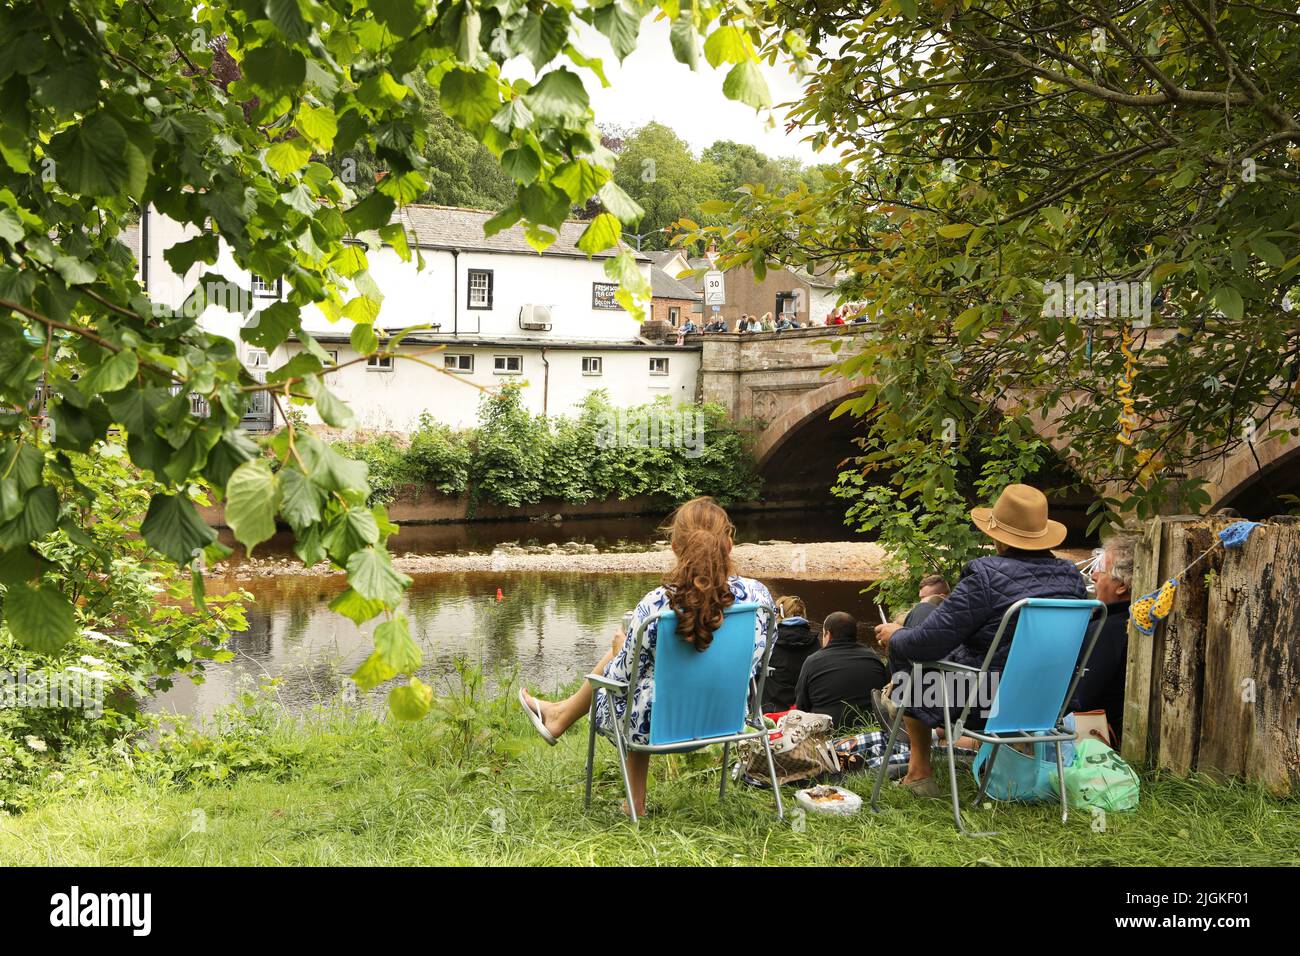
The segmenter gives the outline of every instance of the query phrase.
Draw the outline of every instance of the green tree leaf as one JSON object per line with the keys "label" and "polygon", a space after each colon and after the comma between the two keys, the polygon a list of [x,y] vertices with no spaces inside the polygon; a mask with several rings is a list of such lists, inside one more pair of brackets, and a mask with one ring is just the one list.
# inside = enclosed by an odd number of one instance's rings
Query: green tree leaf
{"label": "green tree leaf", "polygon": [[397,671],[389,665],[379,653],[375,650],[352,675],[353,680],[361,690],[368,690],[397,676]]}
{"label": "green tree leaf", "polygon": [[90,370],[85,378],[84,388],[93,393],[108,393],[115,392],[123,388],[133,380],[138,371],[138,358],[132,350],[123,349],[105,360],[102,364]]}
{"label": "green tree leaf", "polygon": [[1228,318],[1234,320],[1240,320],[1244,312],[1244,305],[1240,292],[1232,286],[1222,285],[1215,289],[1212,298],[1213,302],[1224,314]]}
{"label": "green tree leaf", "polygon": [[618,219],[610,213],[606,212],[601,214],[591,221],[578,240],[578,248],[590,255],[594,255],[613,247],[617,246],[621,237],[621,226]]}
{"label": "green tree leaf", "polygon": [[74,609],[66,597],[53,584],[45,584],[35,587],[25,584],[11,584],[5,596],[3,611],[6,624],[17,641],[24,646],[38,653],[49,655],[57,654],[76,634],[76,617]]}
{"label": "green tree leaf", "polygon": [[617,218],[621,223],[630,225],[639,222],[644,215],[644,211],[615,181],[611,180],[603,185],[599,192],[599,197],[605,208]]}
{"label": "green tree leaf", "polygon": [[397,672],[413,673],[419,669],[423,659],[422,652],[410,635],[406,616],[398,614],[391,619],[382,623],[375,629],[374,636],[375,651],[391,669]]}
{"label": "green tree leaf", "polygon": [[620,62],[626,58],[635,48],[640,25],[640,17],[631,12],[618,0],[614,1],[596,10],[594,17],[594,23],[597,28],[610,42]]}
{"label": "green tree leaf", "polygon": [[280,495],[280,513],[294,529],[301,530],[319,521],[321,516],[320,504],[321,496],[316,486],[297,468],[286,466],[278,472]]}
{"label": "green tree leaf", "polygon": [[83,122],[69,127],[53,137],[50,143],[50,151],[56,161],[55,167],[57,179],[70,191],[94,197],[112,198],[127,185],[129,171],[124,160],[127,153],[128,139],[120,123],[103,111],[94,114]]}
{"label": "green tree leaf", "polygon": [[217,537],[216,532],[200,518],[192,502],[184,496],[156,493],[151,497],[147,513],[139,529],[147,544],[179,565],[187,564]]}
{"label": "green tree leaf", "polygon": [[716,68],[725,63],[740,64],[749,61],[749,45],[743,31],[735,25],[722,25],[709,34],[704,43],[704,52],[709,65]]}
{"label": "green tree leaf", "polygon": [[723,84],[723,92],[729,98],[753,107],[757,109],[770,107],[772,103],[769,89],[760,69],[754,61],[746,60],[737,64],[728,72]]}
{"label": "green tree leaf", "polygon": [[516,51],[528,57],[535,69],[540,70],[552,61],[564,47],[568,39],[569,17],[565,10],[558,7],[548,6],[540,13],[530,11],[523,23],[511,36]]}
{"label": "green tree leaf", "polygon": [[348,579],[350,584],[362,597],[379,602],[388,607],[393,607],[400,603],[406,587],[410,586],[411,578],[395,570],[386,551],[373,547],[366,547],[353,552],[347,562]]}
{"label": "green tree leaf", "polygon": [[579,120],[584,117],[589,106],[589,99],[580,77],[576,74],[562,67],[545,74],[537,84],[523,97],[536,118],[543,122],[565,123]]}
{"label": "green tree leaf", "polygon": [[256,545],[272,537],[275,532],[275,516],[279,500],[279,482],[266,459],[256,458],[245,462],[235,469],[226,485],[225,517],[236,538],[251,556]]}
{"label": "green tree leaf", "polygon": [[415,721],[424,717],[432,705],[432,689],[423,683],[416,677],[412,677],[407,685],[396,687],[389,693],[388,700],[390,712],[398,719],[404,721]]}

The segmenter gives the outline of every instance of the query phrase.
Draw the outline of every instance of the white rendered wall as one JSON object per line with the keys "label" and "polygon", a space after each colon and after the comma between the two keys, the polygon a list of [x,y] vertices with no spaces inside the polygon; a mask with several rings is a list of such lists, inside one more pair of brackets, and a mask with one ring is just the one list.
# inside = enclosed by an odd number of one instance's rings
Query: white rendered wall
{"label": "white rendered wall", "polygon": [[[606,283],[603,261],[564,256],[423,249],[424,266],[401,260],[389,246],[367,251],[370,272],[384,295],[378,325],[389,330],[434,323],[447,353],[474,355],[474,372],[447,374],[412,361],[396,360],[392,371],[369,370],[363,361],[327,376],[327,386],[352,407],[359,428],[409,431],[424,411],[451,427],[473,427],[482,392],[512,381],[522,385],[524,402],[532,413],[570,414],[590,391],[605,388],[614,406],[627,407],[666,397],[675,402],[694,401],[700,362],[699,350],[654,347],[612,348],[617,343],[637,343],[638,323],[625,311],[593,308],[593,283]],[[196,264],[183,278],[173,273],[161,254],[172,245],[198,233],[150,210],[147,226],[148,288],[155,300],[178,307],[204,272],[222,276],[234,287],[251,288],[250,276],[236,265],[228,247],[222,242],[215,265]],[[239,337],[244,320],[232,293],[230,309],[210,305],[201,316],[205,329],[233,340],[245,361],[254,349]],[[472,269],[492,270],[492,309],[467,308],[468,272]],[[317,308],[304,309],[303,326],[322,339],[345,337],[352,328],[351,321],[329,322]],[[552,307],[552,328],[548,331],[519,329],[519,311],[527,303]],[[495,374],[495,355],[520,355],[523,369],[519,374]],[[301,346],[290,342],[271,353],[269,368],[281,366]],[[344,364],[358,357],[346,343],[321,341]],[[601,358],[601,375],[583,375],[583,356]],[[650,358],[668,358],[668,375],[650,373]],[[479,345],[486,339],[519,339],[518,345]],[[421,357],[441,369],[444,353],[432,352]],[[584,343],[580,348],[543,347],[548,342]],[[256,296],[253,307],[269,305],[275,297]],[[406,355],[425,351],[428,344],[401,349]],[[304,409],[309,422],[320,422],[313,409]],[[650,264],[642,265],[648,282]]]}
{"label": "white rendered wall", "polygon": [[[613,405],[620,407],[639,405],[665,396],[675,403],[694,401],[701,353],[694,349],[615,349],[597,346],[580,350],[447,345],[445,353],[473,355],[472,373],[445,373],[409,360],[395,359],[391,372],[370,369],[361,361],[326,376],[326,386],[353,409],[357,428],[408,432],[426,410],[437,421],[460,429],[477,425],[478,402],[485,392],[508,383],[521,384],[524,404],[533,414],[570,415],[590,391],[605,388]],[[494,356],[515,355],[522,359],[521,374],[495,374]],[[327,350],[336,351],[341,365],[358,357],[346,344],[323,343]],[[601,357],[602,375],[582,375],[583,356]],[[668,358],[668,375],[651,375],[650,357]],[[422,355],[423,359],[441,368],[444,352]],[[313,408],[304,408],[308,422],[320,423]],[[400,351],[416,354],[426,347],[418,346]]]}

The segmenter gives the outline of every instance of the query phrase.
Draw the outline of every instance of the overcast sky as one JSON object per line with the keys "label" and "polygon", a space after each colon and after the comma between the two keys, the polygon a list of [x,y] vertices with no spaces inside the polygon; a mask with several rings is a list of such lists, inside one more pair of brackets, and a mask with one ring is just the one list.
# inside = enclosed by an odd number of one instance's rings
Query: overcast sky
{"label": "overcast sky", "polygon": [[[726,98],[721,91],[727,68],[711,69],[701,53],[696,71],[676,61],[670,47],[668,22],[644,20],[636,50],[620,65],[606,39],[593,28],[586,28],[578,44],[584,54],[601,58],[611,86],[601,89],[598,79],[582,70],[598,123],[637,127],[654,119],[675,130],[697,153],[720,138],[750,144],[771,157],[794,156],[806,164],[837,162],[839,153],[828,149],[818,153],[802,140],[804,133],[785,133],[783,110],[774,110],[775,125],[769,127],[766,114]],[[799,97],[800,85],[789,69],[761,64],[776,105]]]}

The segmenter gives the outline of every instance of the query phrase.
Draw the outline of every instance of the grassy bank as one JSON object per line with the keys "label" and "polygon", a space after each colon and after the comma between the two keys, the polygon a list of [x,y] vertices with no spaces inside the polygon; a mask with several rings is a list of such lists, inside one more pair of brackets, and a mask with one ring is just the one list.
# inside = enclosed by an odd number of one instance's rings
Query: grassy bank
{"label": "grassy bank", "polygon": [[[154,754],[52,783],[26,813],[0,818],[0,864],[317,865],[403,864],[884,865],[1094,865],[1293,864],[1300,861],[1300,805],[1241,785],[1146,777],[1139,811],[1108,816],[1105,832],[1095,832],[1090,816],[1078,812],[1062,827],[1051,807],[1013,806],[975,814],[973,823],[1001,828],[1001,835],[983,840],[957,836],[946,803],[887,794],[889,812],[843,820],[809,817],[799,826],[775,821],[770,793],[736,788],[718,805],[716,754],[655,760],[648,818],[636,830],[618,814],[619,789],[610,746],[599,750],[597,799],[589,815],[581,807],[585,722],[553,749],[526,739],[526,722],[497,703],[497,727],[461,734],[470,724],[434,720],[402,727],[348,714],[322,714],[302,722],[278,720],[219,738],[189,735],[165,761]],[[870,782],[855,776],[845,784],[866,796]]]}

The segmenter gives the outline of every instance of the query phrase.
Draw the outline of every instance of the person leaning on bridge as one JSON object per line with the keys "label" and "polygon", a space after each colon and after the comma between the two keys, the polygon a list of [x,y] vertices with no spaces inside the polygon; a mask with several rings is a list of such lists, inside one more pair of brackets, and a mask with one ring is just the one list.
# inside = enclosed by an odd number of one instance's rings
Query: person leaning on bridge
{"label": "person leaning on bridge", "polygon": [[[909,628],[890,623],[876,626],[876,639],[888,650],[890,670],[896,675],[913,670],[913,661],[947,660],[977,668],[982,665],[1004,613],[1013,603],[1028,597],[1080,599],[1086,597],[1083,577],[1072,562],[1055,557],[1050,550],[1065,540],[1065,526],[1049,518],[1047,498],[1040,490],[1024,484],[1012,484],[1002,491],[992,509],[974,508],[970,516],[976,527],[995,542],[997,554],[978,558],[967,564],[955,589],[919,626]],[[921,698],[920,706],[904,701],[904,721],[910,744],[908,771],[900,784],[917,796],[939,796],[930,761],[931,729],[944,725],[942,706]],[[1005,635],[989,670],[1000,675],[1011,647],[1010,635]],[[882,717],[892,721],[898,705],[885,692],[874,697]],[[955,683],[950,697],[953,713],[964,707],[963,684]],[[984,716],[977,701],[966,723],[977,731],[983,726]],[[940,675],[922,670],[917,693],[923,693]]]}

